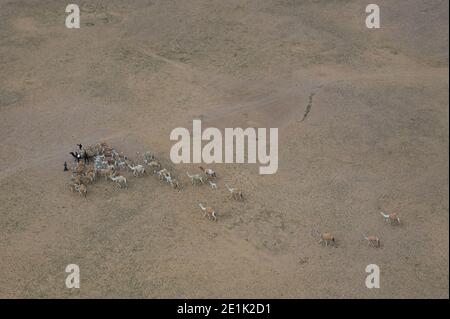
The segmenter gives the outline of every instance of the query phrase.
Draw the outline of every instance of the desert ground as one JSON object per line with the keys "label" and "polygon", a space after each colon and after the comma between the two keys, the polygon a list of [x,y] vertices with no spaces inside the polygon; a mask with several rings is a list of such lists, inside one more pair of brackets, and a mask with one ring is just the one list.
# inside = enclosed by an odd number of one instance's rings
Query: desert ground
{"label": "desert ground", "polygon": [[[448,1],[380,0],[381,29],[366,29],[365,1],[311,0],[289,0],[79,1],[82,25],[78,30],[65,28],[65,2],[53,0],[0,0],[0,298],[449,298],[449,188]],[[190,185],[184,171],[198,171],[197,164],[173,164],[170,160],[170,132],[177,127],[191,128],[193,119],[201,119],[203,127],[275,127],[279,129],[279,169],[275,175],[259,175],[259,164],[210,164],[218,175],[218,189]],[[129,189],[119,189],[110,181],[95,181],[85,198],[69,191],[70,172],[63,172],[63,161],[73,164],[69,153],[80,143],[87,145],[105,141],[131,157],[149,149],[182,180],[182,191],[173,190],[152,175],[134,178],[128,172]],[[380,271],[380,289],[366,289],[366,265],[378,264]],[[80,266],[80,289],[68,289],[65,285],[67,264]],[[311,236],[312,229],[333,232],[338,247],[326,247]],[[204,201],[218,209],[218,222],[208,221],[196,204]],[[228,199],[224,183],[242,188],[246,197],[243,203]],[[403,222],[399,227],[384,224],[381,211],[396,212]],[[383,244],[380,249],[367,247],[361,233],[377,234]]]}

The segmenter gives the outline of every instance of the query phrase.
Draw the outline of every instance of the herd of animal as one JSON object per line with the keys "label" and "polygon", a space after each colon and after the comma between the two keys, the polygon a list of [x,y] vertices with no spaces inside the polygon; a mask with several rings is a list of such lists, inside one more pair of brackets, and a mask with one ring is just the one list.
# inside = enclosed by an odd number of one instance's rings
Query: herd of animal
{"label": "herd of animal", "polygon": [[[119,188],[128,188],[127,178],[121,172],[126,171],[131,172],[134,177],[144,176],[149,172],[161,181],[165,182],[174,189],[180,190],[181,186],[180,182],[167,168],[163,168],[161,162],[152,154],[148,151],[143,154],[141,164],[134,162],[124,154],[111,147],[105,141],[85,148],[81,144],[77,144],[78,149],[69,153],[73,158],[72,173],[69,187],[72,192],[77,192],[84,197],[87,195],[88,186],[100,178],[104,178],[105,181],[110,180],[116,184]],[[201,173],[194,174],[186,173],[192,185],[197,186],[207,184],[213,189],[217,189],[217,174],[213,169],[200,167]],[[225,184],[230,199],[238,201],[244,201],[243,191],[238,188],[231,187],[227,184]],[[202,203],[198,203],[200,208],[204,213],[204,216],[213,221],[217,221],[217,215],[215,209]],[[67,166],[65,162],[65,171]],[[140,152],[138,156],[140,159]]]}
{"label": "herd of animal", "polygon": [[[125,170],[131,172],[134,177],[144,176],[149,172],[153,175],[157,176],[160,181],[164,181],[174,189],[179,190],[181,189],[179,180],[173,176],[169,169],[163,168],[161,162],[157,160],[155,156],[148,151],[143,154],[143,159],[142,164],[135,163],[122,153],[120,153],[106,143],[102,142],[85,148],[80,144],[77,144],[78,150],[69,153],[73,158],[71,181],[68,185],[72,192],[77,192],[84,197],[87,195],[87,186],[93,183],[99,178],[103,177],[105,181],[110,180],[116,184],[119,188],[128,188],[127,178],[119,173]],[[200,167],[201,173],[193,174],[186,172],[186,174],[193,186],[199,186],[207,183],[213,190],[217,188],[217,174],[213,169]],[[336,247],[336,241],[334,236],[328,232],[322,233],[315,229],[312,234],[318,241],[319,244]],[[200,202],[198,205],[206,218],[212,221],[217,221],[217,214],[214,208]],[[225,187],[229,193],[229,198],[236,201],[244,201],[243,193],[241,189],[232,187],[225,183]],[[400,218],[394,213],[390,213],[380,212],[385,222],[391,225],[400,225]],[[369,247],[381,248],[381,240],[376,236],[363,234],[363,238],[367,241]]]}

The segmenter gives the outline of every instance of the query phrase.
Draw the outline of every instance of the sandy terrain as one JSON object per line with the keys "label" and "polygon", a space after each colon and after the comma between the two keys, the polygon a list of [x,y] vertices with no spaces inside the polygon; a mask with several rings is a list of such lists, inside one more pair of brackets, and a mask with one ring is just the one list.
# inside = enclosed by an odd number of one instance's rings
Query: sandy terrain
{"label": "sandy terrain", "polygon": [[[365,1],[325,0],[239,0],[129,1],[80,1],[81,29],[65,29],[65,4],[55,0],[0,1],[0,298],[93,298],[97,297],[178,298],[449,298],[449,190],[448,1],[380,0],[382,29],[370,30],[365,27]],[[259,176],[257,164],[211,164],[219,175],[219,190],[189,186],[185,170],[196,171],[196,164],[173,165],[169,158],[171,129],[181,126],[190,129],[194,118],[202,118],[204,127],[279,127],[279,170],[275,175]],[[151,177],[129,178],[129,190],[119,190],[110,182],[97,181],[84,199],[68,191],[69,174],[61,171],[76,143],[91,144],[104,140],[132,157],[139,151],[151,150],[179,175],[185,188],[179,193]],[[80,265],[82,288],[72,290],[65,288],[65,266],[72,263]],[[365,266],[374,263],[381,267],[381,289],[365,288]],[[338,248],[322,247],[309,235],[313,228],[335,233]],[[227,200],[224,182],[242,187],[248,197],[243,204]],[[213,223],[204,218],[196,203],[204,200],[218,208],[219,222]],[[399,227],[384,225],[379,210],[398,212],[404,224]],[[368,248],[361,237],[362,231],[378,235],[384,244],[381,249]]]}

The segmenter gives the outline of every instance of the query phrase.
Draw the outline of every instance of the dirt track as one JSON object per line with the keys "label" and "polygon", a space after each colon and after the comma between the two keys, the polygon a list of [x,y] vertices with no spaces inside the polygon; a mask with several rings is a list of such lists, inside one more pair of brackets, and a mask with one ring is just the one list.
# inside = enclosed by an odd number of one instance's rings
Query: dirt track
{"label": "dirt track", "polygon": [[[0,1],[0,298],[56,297],[235,298],[449,298],[449,288],[448,45],[448,1],[376,1],[381,9],[382,29],[367,30],[363,1],[241,1],[233,0],[135,1],[127,6],[121,1],[80,1],[81,29],[65,29],[65,6],[59,1]],[[192,118],[201,118],[205,127],[279,127],[279,169],[276,175],[259,176],[257,164],[211,165],[220,174],[219,190],[189,187],[184,171],[196,171],[196,165],[176,165],[169,163],[170,131],[179,126],[191,128]],[[129,190],[118,190],[112,183],[96,182],[84,199],[68,191],[69,174],[61,171],[76,143],[89,144],[104,140],[133,157],[137,151],[152,150],[180,176],[185,187],[179,194],[152,177],[130,178]],[[81,268],[81,289],[71,291],[65,287],[65,267],[72,262]],[[365,288],[365,266],[373,262],[381,267],[381,289]],[[338,248],[321,247],[309,234],[313,228],[335,233]],[[248,198],[243,204],[226,199],[224,181],[243,188]],[[196,203],[204,200],[218,208],[219,220],[216,224],[204,219]],[[398,212],[404,224],[399,227],[386,226],[378,212],[382,210]],[[382,249],[368,249],[360,232],[376,233],[384,244]]]}

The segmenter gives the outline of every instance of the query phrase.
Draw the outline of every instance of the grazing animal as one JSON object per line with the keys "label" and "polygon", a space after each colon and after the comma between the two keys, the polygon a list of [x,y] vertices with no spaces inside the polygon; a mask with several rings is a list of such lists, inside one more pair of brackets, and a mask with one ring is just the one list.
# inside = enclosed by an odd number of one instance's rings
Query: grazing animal
{"label": "grazing animal", "polygon": [[319,243],[325,243],[325,246],[331,245],[335,246],[336,244],[334,236],[330,233],[323,233],[320,238]]}
{"label": "grazing animal", "polygon": [[83,184],[87,185],[92,183],[92,181],[88,176],[82,175],[75,175],[77,176],[72,176],[71,179],[73,182],[73,183],[78,185]]}
{"label": "grazing animal", "polygon": [[114,149],[112,149],[112,155],[113,159],[117,159],[121,157],[120,156],[118,152]]}
{"label": "grazing animal", "polygon": [[120,170],[124,169],[125,167],[126,169],[126,163],[122,161],[118,160],[115,160],[115,165],[114,163],[115,167],[116,167]]}
{"label": "grazing animal", "polygon": [[95,155],[94,153],[88,150],[83,150],[85,149],[81,150],[81,154],[79,154],[81,160],[82,159],[83,159],[85,163],[89,163],[89,162]]}
{"label": "grazing animal", "polygon": [[317,230],[316,230],[311,233],[315,238],[318,238],[318,243],[321,244],[325,243],[325,246],[332,246],[336,247],[336,243],[335,238],[332,234],[328,232],[322,233]]}
{"label": "grazing animal", "polygon": [[170,173],[167,169],[163,169],[158,171],[157,172],[158,177],[162,182],[162,180],[166,180],[166,182],[169,177],[170,179]]}
{"label": "grazing animal", "polygon": [[400,223],[400,219],[397,215],[396,213],[386,214],[384,212],[380,212],[380,213],[383,217],[385,222],[389,223],[391,225],[399,225]]}
{"label": "grazing animal", "polygon": [[164,174],[164,178],[165,180],[168,184],[172,184],[173,180],[172,175],[171,177],[170,173],[166,173],[168,174]]}
{"label": "grazing animal", "polygon": [[95,173],[94,171],[90,171],[86,173],[86,177],[90,180],[91,183],[95,181]]}
{"label": "grazing animal", "polygon": [[367,236],[363,234],[364,239],[368,241],[368,246],[370,247],[379,248],[381,247],[381,243],[379,238],[376,236]]}
{"label": "grazing animal", "polygon": [[198,174],[190,175],[187,171],[187,176],[190,178],[192,185],[201,184],[205,183],[204,182],[202,177],[200,177],[202,176]]}
{"label": "grazing animal", "polygon": [[82,175],[80,176],[81,184],[83,184],[87,185],[92,183],[92,179],[89,177],[85,175]]}
{"label": "grazing animal", "polygon": [[216,177],[216,172],[213,170],[209,168],[204,169],[202,166],[199,166],[199,169],[203,171],[207,176],[208,178],[215,179]]}
{"label": "grazing animal", "polygon": [[134,176],[137,176],[145,174],[145,168],[143,166],[139,164],[139,165],[134,166],[128,165],[128,166],[132,171]]}
{"label": "grazing animal", "polygon": [[170,184],[172,188],[179,190],[180,189],[180,185],[177,179],[175,178],[171,178]]}
{"label": "grazing animal", "polygon": [[105,156],[105,157],[112,158],[112,149],[105,149],[104,148],[103,153]]}
{"label": "grazing animal", "polygon": [[87,168],[86,173],[94,173],[95,172],[95,168],[91,166],[90,166],[88,167]]}
{"label": "grazing animal", "polygon": [[105,156],[103,155],[98,155],[96,156],[95,157],[95,161],[101,162],[105,160]]}
{"label": "grazing animal", "polygon": [[235,200],[240,201],[244,200],[244,198],[242,192],[239,188],[232,188],[225,184],[226,187],[230,193],[230,198]]}
{"label": "grazing animal", "polygon": [[212,189],[217,189],[217,184],[211,181],[208,181],[208,182]]}
{"label": "grazing animal", "polygon": [[124,158],[124,162],[126,166],[127,170],[128,171],[132,171],[132,168],[131,170],[130,166],[134,166],[134,162],[133,161],[128,159],[129,158]]}
{"label": "grazing animal", "polygon": [[69,184],[69,190],[70,188],[71,192],[75,192],[76,190],[76,186],[79,185],[74,182],[73,182]]}
{"label": "grazing animal", "polygon": [[111,157],[113,153],[113,149],[105,143],[101,143],[101,151],[105,156],[110,157]]}
{"label": "grazing animal", "polygon": [[68,171],[67,162],[64,162],[64,172]]}
{"label": "grazing animal", "polygon": [[199,207],[201,208],[204,213],[204,216],[208,217],[209,220],[212,220],[217,221],[216,212],[215,214],[215,209],[209,206],[205,207],[202,203],[199,203]]}
{"label": "grazing animal", "polygon": [[103,155],[97,155],[96,157],[95,155],[94,162],[94,167],[101,168],[105,168],[102,166],[104,166],[106,162],[105,160],[105,156]]}
{"label": "grazing animal", "polygon": [[81,182],[81,176],[76,174],[74,174],[71,176],[71,180],[76,184],[80,184]]}
{"label": "grazing animal", "polygon": [[103,176],[105,177],[105,181],[106,181],[108,177],[114,173],[114,169],[108,168],[105,169],[101,168],[102,169],[97,169],[95,174],[98,174],[99,176]]}
{"label": "grazing animal", "polygon": [[153,172],[159,171],[161,169],[161,165],[158,161],[154,160],[150,161],[145,163],[153,170]]}
{"label": "grazing animal", "polygon": [[145,152],[143,156],[144,158],[144,163],[148,165],[149,165],[149,163],[156,160],[156,157],[153,155],[152,155],[150,151],[146,151],[148,152]]}
{"label": "grazing animal", "polygon": [[107,143],[103,141],[102,143],[101,141],[99,145],[98,145],[102,153],[104,153],[106,149],[107,150],[110,149],[110,148]]}
{"label": "grazing animal", "polygon": [[83,174],[85,167],[85,166],[84,162],[78,162],[77,165],[76,169],[76,173],[79,175]]}
{"label": "grazing animal", "polygon": [[87,191],[87,187],[83,184],[77,184],[79,185],[75,185],[75,190],[79,192],[80,196],[82,196],[86,197]]}
{"label": "grazing animal", "polygon": [[110,179],[118,185],[119,185],[120,188],[128,188],[127,181],[125,177],[120,175],[118,176],[110,175]]}

